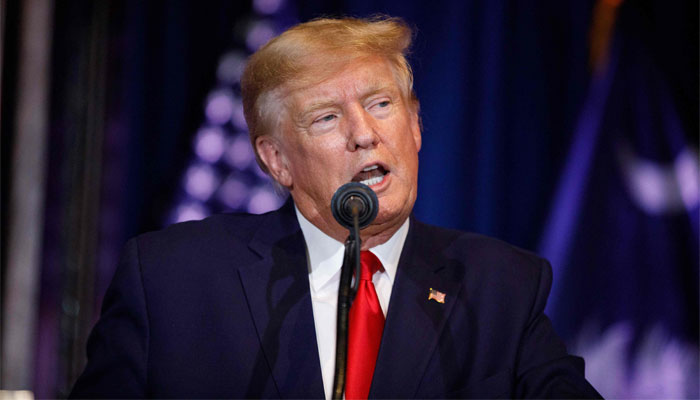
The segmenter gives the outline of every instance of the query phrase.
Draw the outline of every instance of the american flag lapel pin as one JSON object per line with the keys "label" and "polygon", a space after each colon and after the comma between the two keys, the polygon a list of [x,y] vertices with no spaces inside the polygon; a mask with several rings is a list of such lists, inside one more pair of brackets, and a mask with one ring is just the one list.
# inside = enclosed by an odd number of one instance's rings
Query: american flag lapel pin
{"label": "american flag lapel pin", "polygon": [[432,288],[431,289],[430,287],[429,292],[428,300],[434,300],[439,303],[444,304],[445,302],[445,297],[446,297],[445,293],[439,291]]}

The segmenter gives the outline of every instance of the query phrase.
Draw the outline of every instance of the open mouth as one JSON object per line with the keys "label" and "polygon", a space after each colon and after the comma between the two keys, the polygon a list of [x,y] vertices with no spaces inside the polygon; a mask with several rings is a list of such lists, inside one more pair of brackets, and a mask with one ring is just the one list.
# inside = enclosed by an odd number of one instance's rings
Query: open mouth
{"label": "open mouth", "polygon": [[352,182],[359,182],[368,186],[376,185],[376,184],[380,183],[389,172],[385,168],[378,164],[373,164],[373,165],[366,167],[352,178]]}

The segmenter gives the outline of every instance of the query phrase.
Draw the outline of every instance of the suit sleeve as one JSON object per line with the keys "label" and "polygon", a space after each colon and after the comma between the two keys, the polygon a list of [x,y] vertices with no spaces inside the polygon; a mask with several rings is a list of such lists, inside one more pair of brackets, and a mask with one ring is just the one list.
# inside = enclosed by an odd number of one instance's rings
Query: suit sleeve
{"label": "suit sleeve", "polygon": [[552,280],[552,268],[546,260],[541,260],[540,277],[527,325],[522,337],[518,354],[517,364],[515,396],[521,398],[603,398],[586,380],[584,374],[584,362],[582,358],[568,355],[564,344],[556,334],[548,317],[544,314],[544,310],[551,286]]}
{"label": "suit sleeve", "polygon": [[88,363],[84,371],[75,384],[69,398],[143,398],[147,396],[146,392],[149,333],[148,315],[138,253],[137,239],[132,239],[127,243],[114,277],[106,293],[102,307],[101,316],[90,335],[87,346]]}

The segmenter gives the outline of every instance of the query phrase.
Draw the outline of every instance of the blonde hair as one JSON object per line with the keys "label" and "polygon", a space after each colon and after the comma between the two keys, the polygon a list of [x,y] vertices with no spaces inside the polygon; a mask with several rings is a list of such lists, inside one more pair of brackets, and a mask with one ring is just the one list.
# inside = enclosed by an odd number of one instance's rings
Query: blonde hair
{"label": "blonde hair", "polygon": [[296,25],[271,40],[250,57],[241,80],[241,87],[245,118],[249,129],[251,142],[259,165],[267,173],[267,168],[260,159],[255,143],[258,137],[273,133],[278,124],[284,88],[300,87],[322,80],[353,60],[379,55],[390,62],[404,99],[414,106],[416,114],[420,103],[414,93],[412,71],[406,58],[412,39],[412,31],[402,19],[390,17],[378,16],[368,19],[348,18],[333,19],[323,18]]}

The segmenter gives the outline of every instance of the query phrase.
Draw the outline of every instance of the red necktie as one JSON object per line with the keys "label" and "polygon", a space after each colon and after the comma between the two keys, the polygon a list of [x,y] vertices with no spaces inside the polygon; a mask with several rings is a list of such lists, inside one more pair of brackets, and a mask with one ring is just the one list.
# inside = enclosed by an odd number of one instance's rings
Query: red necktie
{"label": "red necktie", "polygon": [[350,310],[349,319],[347,374],[345,393],[346,399],[367,399],[371,384],[381,340],[385,318],[378,300],[377,294],[372,279],[372,275],[381,268],[381,263],[375,255],[368,251],[361,251],[361,275],[357,293]]}

